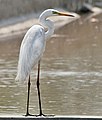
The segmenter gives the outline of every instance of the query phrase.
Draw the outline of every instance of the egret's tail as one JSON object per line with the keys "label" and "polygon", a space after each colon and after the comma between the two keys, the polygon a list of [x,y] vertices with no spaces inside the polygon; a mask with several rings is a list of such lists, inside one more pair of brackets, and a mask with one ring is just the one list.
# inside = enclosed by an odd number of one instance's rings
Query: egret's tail
{"label": "egret's tail", "polygon": [[23,83],[25,80],[26,82],[27,76],[27,75],[19,73],[17,73],[17,75],[15,79],[16,82]]}

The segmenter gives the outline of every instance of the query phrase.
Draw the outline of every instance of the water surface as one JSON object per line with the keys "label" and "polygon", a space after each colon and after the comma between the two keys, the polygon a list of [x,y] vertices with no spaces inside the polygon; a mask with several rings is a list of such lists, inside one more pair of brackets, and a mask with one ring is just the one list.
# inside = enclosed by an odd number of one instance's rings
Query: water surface
{"label": "water surface", "polygon": [[[59,30],[56,31],[54,36],[47,42],[46,50],[43,56],[41,63],[41,87],[42,105],[44,114],[67,115],[102,115],[102,15],[98,16],[100,17],[96,17],[96,21],[86,20],[86,17],[65,26]],[[26,111],[27,84],[27,83],[20,85],[16,84],[15,80],[18,57],[19,49],[22,38],[22,35],[12,39],[8,41],[1,41],[0,44],[0,115],[5,114],[24,115]],[[34,68],[34,71],[32,71],[31,78],[32,83],[31,90],[30,107],[30,111],[33,115],[39,113],[37,96],[36,81],[37,68]]]}

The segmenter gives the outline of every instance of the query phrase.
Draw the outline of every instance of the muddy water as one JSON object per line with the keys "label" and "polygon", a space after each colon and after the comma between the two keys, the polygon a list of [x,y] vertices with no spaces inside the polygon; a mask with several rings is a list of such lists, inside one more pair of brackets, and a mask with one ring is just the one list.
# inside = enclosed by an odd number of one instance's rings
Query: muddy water
{"label": "muddy water", "polygon": [[[65,26],[56,32],[54,36],[47,42],[46,50],[43,57],[41,64],[41,88],[42,102],[43,112],[47,114],[64,115],[102,115],[102,15],[101,15],[95,19],[87,20],[86,17],[79,20],[75,22]],[[17,115],[15,114],[21,115],[25,114],[26,110],[27,83],[20,85],[16,84],[14,79],[16,75],[16,71],[19,49],[22,36],[15,39],[11,38],[11,40],[5,42],[0,42],[0,114],[9,114]],[[39,113],[37,96],[36,81],[36,73],[37,68],[35,68],[31,75],[32,83],[31,89],[30,108],[30,113],[35,114]]]}

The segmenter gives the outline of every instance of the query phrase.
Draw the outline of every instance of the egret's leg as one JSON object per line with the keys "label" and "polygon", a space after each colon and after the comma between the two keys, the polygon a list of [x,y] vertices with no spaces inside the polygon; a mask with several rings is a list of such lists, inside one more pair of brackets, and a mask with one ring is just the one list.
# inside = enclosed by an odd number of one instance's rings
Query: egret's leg
{"label": "egret's leg", "polygon": [[40,60],[38,63],[38,69],[37,82],[37,87],[38,93],[39,105],[40,112],[39,116],[43,115],[42,110],[41,102],[40,89],[39,84],[40,86],[39,81],[40,69]]}
{"label": "egret's leg", "polygon": [[29,103],[30,91],[30,84],[31,86],[30,80],[30,76],[29,74],[28,86],[28,90],[27,103],[27,107],[26,116],[30,115],[29,112]]}
{"label": "egret's leg", "polygon": [[39,107],[40,111],[39,115],[36,116],[55,116],[53,115],[47,115],[43,114],[42,109],[41,102],[40,89],[39,85],[40,85],[39,81],[40,71],[40,60],[38,63],[38,70],[37,83],[38,95],[39,103]]}

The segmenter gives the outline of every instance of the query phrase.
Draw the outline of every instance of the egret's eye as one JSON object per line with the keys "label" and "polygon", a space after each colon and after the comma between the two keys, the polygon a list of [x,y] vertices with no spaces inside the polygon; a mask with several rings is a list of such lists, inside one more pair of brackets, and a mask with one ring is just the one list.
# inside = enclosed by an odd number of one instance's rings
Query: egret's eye
{"label": "egret's eye", "polygon": [[51,12],[56,15],[58,14],[58,12],[54,11]]}

